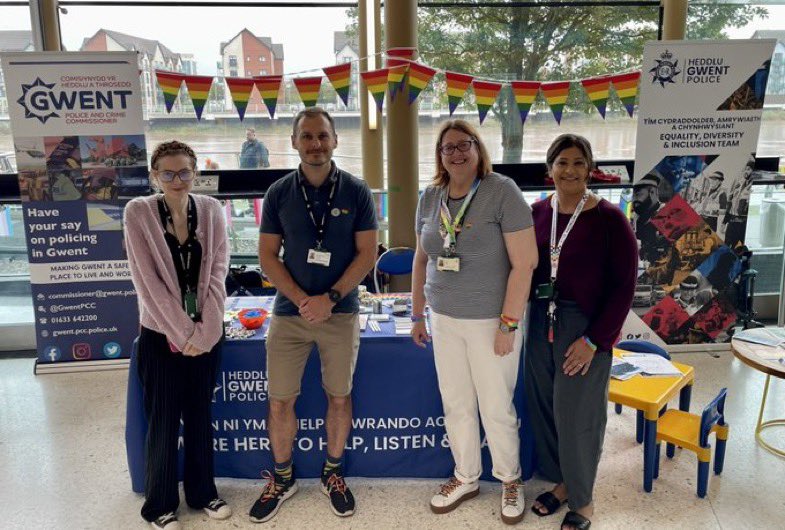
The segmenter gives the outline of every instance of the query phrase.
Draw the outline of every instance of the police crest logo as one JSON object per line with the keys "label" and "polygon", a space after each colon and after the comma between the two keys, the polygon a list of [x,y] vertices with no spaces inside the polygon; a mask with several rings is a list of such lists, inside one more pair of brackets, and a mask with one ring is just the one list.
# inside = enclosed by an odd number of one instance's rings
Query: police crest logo
{"label": "police crest logo", "polygon": [[652,83],[659,82],[663,88],[666,83],[674,83],[673,78],[682,72],[678,69],[678,59],[672,62],[673,54],[666,49],[660,56],[660,59],[655,59],[655,66],[648,71],[653,75]]}

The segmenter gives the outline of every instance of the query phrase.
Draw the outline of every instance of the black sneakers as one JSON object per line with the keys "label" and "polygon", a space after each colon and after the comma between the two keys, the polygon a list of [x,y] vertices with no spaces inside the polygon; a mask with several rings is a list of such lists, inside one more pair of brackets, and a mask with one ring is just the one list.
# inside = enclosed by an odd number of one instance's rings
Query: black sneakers
{"label": "black sneakers", "polygon": [[157,518],[150,523],[152,527],[158,530],[179,530],[180,526],[177,518],[174,512],[169,512]]}
{"label": "black sneakers", "polygon": [[355,508],[355,500],[344,479],[341,466],[339,466],[329,471],[323,472],[321,480],[321,488],[323,493],[329,497],[333,513],[340,517],[347,517],[353,515]]}
{"label": "black sneakers", "polygon": [[262,523],[270,520],[276,515],[284,501],[294,495],[297,491],[298,487],[293,474],[291,479],[287,481],[277,474],[273,475],[266,471],[264,471],[261,476],[268,481],[263,490],[259,498],[254,504],[249,513],[250,520],[255,523]]}

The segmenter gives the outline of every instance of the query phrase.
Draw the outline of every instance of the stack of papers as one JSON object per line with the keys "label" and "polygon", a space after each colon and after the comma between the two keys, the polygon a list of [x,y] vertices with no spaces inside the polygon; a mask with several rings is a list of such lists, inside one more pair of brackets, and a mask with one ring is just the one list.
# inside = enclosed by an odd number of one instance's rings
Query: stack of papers
{"label": "stack of papers", "polygon": [[646,376],[669,377],[682,375],[680,371],[668,360],[656,354],[628,353],[623,357],[623,361],[630,364],[639,369],[641,374]]}
{"label": "stack of papers", "polygon": [[360,314],[359,317],[359,323],[360,329],[361,331],[365,331],[368,323],[369,315],[367,314]]}
{"label": "stack of papers", "polygon": [[410,335],[412,328],[412,323],[410,317],[394,317],[395,331],[395,335]]}
{"label": "stack of papers", "polygon": [[732,337],[735,339],[751,343],[774,347],[785,346],[785,328],[757,328],[755,329],[749,329],[737,333]]}

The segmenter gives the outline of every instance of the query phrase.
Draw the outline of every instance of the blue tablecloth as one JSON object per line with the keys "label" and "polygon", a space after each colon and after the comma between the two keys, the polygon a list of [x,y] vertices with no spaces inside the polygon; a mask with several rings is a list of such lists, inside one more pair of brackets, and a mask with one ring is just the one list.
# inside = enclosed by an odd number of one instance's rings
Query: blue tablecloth
{"label": "blue tablecloth", "polygon": [[[362,332],[353,390],[354,424],[344,455],[347,476],[378,477],[418,477],[441,478],[450,476],[454,466],[445,434],[443,415],[431,347],[422,349],[413,344],[408,335],[395,335],[394,323],[381,321],[382,333]],[[226,341],[216,384],[213,410],[215,473],[216,477],[259,478],[262,469],[272,469],[272,458],[266,426],[268,407],[267,401],[266,356],[264,333],[259,331],[252,339]],[[301,394],[296,405],[299,427],[294,456],[297,476],[318,477],[323,464],[326,447],[326,435],[323,422],[326,400],[321,386],[318,355],[314,350],[306,366]],[[141,493],[144,488],[144,441],[147,429],[135,351],[131,358],[128,383],[126,422],[127,455],[133,490]],[[521,461],[524,478],[529,479],[534,469],[533,440],[526,417],[521,364],[515,402],[520,420]],[[270,307],[270,298],[235,298],[227,301],[227,308]],[[491,462],[487,447],[483,442],[483,479],[490,479]]]}

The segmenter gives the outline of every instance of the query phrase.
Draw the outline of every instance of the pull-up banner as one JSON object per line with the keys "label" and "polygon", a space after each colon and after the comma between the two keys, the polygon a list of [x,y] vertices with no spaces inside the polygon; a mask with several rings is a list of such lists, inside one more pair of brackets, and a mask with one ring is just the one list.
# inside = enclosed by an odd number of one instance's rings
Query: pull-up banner
{"label": "pull-up banner", "polygon": [[727,341],[735,321],[741,266],[740,255],[744,242],[754,163],[770,63],[775,41],[762,39],[745,41],[661,41],[647,43],[644,53],[639,104],[633,206],[635,227],[640,249],[640,272],[633,308],[653,332],[668,344],[702,344]]}
{"label": "pull-up banner", "polygon": [[89,53],[9,53],[1,55],[18,167],[30,269],[38,354],[37,371],[95,369],[108,361],[128,357],[138,329],[137,305],[123,244],[122,219],[123,200],[148,190],[147,157],[143,124],[137,55],[129,52]]}

